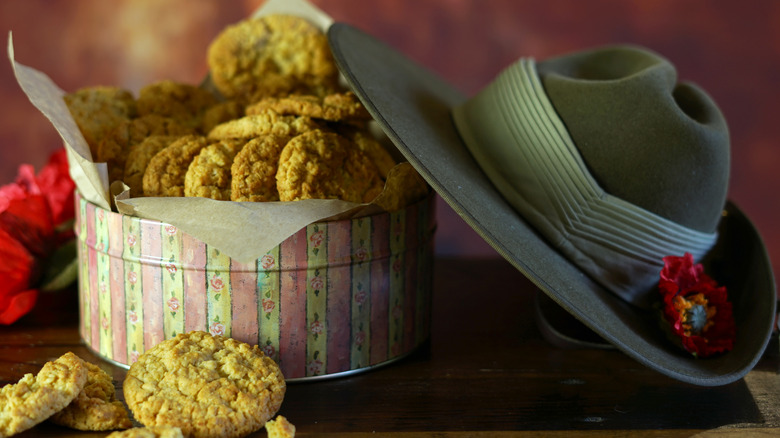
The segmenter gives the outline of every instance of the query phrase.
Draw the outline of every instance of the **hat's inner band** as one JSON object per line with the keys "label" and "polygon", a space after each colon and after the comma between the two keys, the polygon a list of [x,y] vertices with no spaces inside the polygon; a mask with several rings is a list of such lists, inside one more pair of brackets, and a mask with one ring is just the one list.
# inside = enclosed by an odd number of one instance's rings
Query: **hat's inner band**
{"label": "hat's inner band", "polygon": [[688,228],[606,193],[591,175],[568,132],[545,93],[532,59],[522,59],[502,72],[499,77],[475,97],[452,111],[457,130],[477,162],[510,205],[569,260],[609,290],[632,303],[643,306],[649,305],[652,297],[647,294],[657,282],[663,263],[662,258],[669,255],[680,256],[689,251],[697,261],[715,244],[717,233],[704,233]]}

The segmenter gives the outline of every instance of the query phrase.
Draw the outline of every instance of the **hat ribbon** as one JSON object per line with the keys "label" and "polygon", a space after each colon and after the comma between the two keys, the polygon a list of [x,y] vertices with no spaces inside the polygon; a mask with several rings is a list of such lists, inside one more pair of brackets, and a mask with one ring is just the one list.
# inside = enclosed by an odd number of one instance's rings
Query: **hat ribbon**
{"label": "hat ribbon", "polygon": [[510,205],[568,259],[601,285],[631,303],[642,306],[650,305],[652,296],[649,292],[657,282],[664,256],[691,253],[697,261],[710,250],[717,238],[717,233],[706,233],[683,226],[605,192],[591,175],[565,126],[547,97],[539,78],[534,59],[524,58],[508,67],[489,85],[476,96],[453,110],[453,120],[463,140],[482,169]]}

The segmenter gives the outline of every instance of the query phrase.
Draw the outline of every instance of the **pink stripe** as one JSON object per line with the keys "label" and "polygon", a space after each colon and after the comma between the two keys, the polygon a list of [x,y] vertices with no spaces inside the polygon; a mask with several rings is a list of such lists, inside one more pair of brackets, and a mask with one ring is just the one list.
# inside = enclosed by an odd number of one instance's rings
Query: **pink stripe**
{"label": "pink stripe", "polygon": [[111,311],[113,359],[122,363],[126,363],[127,355],[126,344],[127,346],[126,330],[124,282],[124,263],[121,257],[124,242],[123,233],[123,221],[121,215],[110,213],[107,217],[107,221],[109,240],[110,289],[112,306]]}
{"label": "pink stripe", "polygon": [[93,205],[89,205],[86,211],[87,221],[87,234],[88,268],[90,300],[91,338],[91,345],[94,350],[100,351],[99,331],[100,327],[99,302],[99,292],[97,262],[97,252],[95,249],[96,236],[95,209]]}
{"label": "pink stripe", "polygon": [[258,319],[257,273],[256,272],[257,267],[256,262],[245,264],[231,259],[231,272],[230,276],[232,307],[232,328],[231,337],[240,341],[252,344],[257,344],[258,340]]}
{"label": "pink stripe", "polygon": [[350,265],[343,262],[350,260],[351,248],[350,242],[351,236],[351,220],[328,223],[328,270],[327,325],[328,329],[327,350],[328,354],[326,372],[330,374],[350,369],[351,317],[350,313],[351,295],[351,276]]}
{"label": "pink stripe", "polygon": [[417,290],[419,278],[418,261],[418,248],[419,240],[417,234],[419,230],[418,203],[407,208],[406,215],[406,255],[405,259],[406,267],[406,276],[404,300],[404,332],[402,350],[402,354],[408,352],[414,347],[415,341],[415,316]]}
{"label": "pink stripe", "polygon": [[371,239],[373,247],[372,254],[377,258],[371,260],[371,277],[370,302],[371,306],[370,353],[370,364],[377,364],[387,360],[389,329],[389,298],[390,264],[392,260],[389,255],[390,214],[381,214],[372,217],[373,227]]}
{"label": "pink stripe", "polygon": [[161,277],[162,271],[160,267],[162,250],[161,229],[159,223],[141,220],[140,224],[141,236],[141,263],[143,295],[144,344],[146,351],[164,339],[162,283]]}
{"label": "pink stripe", "polygon": [[183,277],[185,286],[184,291],[184,324],[186,332],[199,330],[203,331],[207,330],[207,295],[205,266],[207,261],[206,244],[181,231],[182,255]]}
{"label": "pink stripe", "polygon": [[[282,242],[280,250],[280,266],[282,266],[280,292],[280,365],[286,377],[290,378],[303,377],[306,373],[306,343],[307,339],[306,322],[306,269],[305,258],[307,249],[306,240],[306,228]],[[303,253],[304,262],[300,260]]]}

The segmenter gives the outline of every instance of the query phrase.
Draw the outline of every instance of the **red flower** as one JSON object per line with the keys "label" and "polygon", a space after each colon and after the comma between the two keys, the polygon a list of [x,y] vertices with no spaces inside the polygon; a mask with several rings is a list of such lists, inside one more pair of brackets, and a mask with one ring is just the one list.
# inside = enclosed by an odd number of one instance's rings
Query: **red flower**
{"label": "red flower", "polygon": [[[32,166],[25,164],[21,166],[15,182],[0,187],[0,261],[0,278],[4,279],[0,287],[0,324],[11,324],[33,308],[37,300],[39,289],[55,289],[67,286],[75,278],[71,270],[62,269],[75,262],[75,247],[72,243],[74,235],[72,225],[74,214],[74,184],[69,176],[65,149],[60,149],[51,156],[49,161],[36,177]],[[58,274],[68,271],[65,277]]]}
{"label": "red flower", "polygon": [[664,267],[660,273],[659,289],[662,296],[664,317],[670,324],[673,333],[680,338],[683,347],[696,357],[705,357],[732,350],[735,337],[735,327],[731,304],[727,299],[726,288],[720,286],[706,274],[701,264],[694,264],[691,253],[687,253],[682,257],[669,256],[664,258]]}

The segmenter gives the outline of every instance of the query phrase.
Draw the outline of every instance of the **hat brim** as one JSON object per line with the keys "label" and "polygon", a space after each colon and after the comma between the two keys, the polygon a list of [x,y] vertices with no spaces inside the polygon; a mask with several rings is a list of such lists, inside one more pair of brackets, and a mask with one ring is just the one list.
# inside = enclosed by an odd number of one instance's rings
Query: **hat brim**
{"label": "hat brim", "polygon": [[336,23],[328,29],[328,37],[338,66],[357,96],[404,156],[452,208],[500,254],[558,304],[599,335],[639,362],[668,376],[689,383],[705,386],[723,385],[742,378],[759,360],[769,340],[775,316],[776,294],[771,265],[761,238],[751,223],[737,207],[729,203],[720,226],[718,244],[705,262],[709,274],[728,288],[737,327],[737,338],[732,352],[708,359],[696,359],[673,344],[660,327],[658,314],[632,306],[613,295],[583,273],[554,249],[509,206],[477,165],[461,140],[451,119],[450,109],[464,102],[467,98],[439,77],[373,37],[349,25]]}

